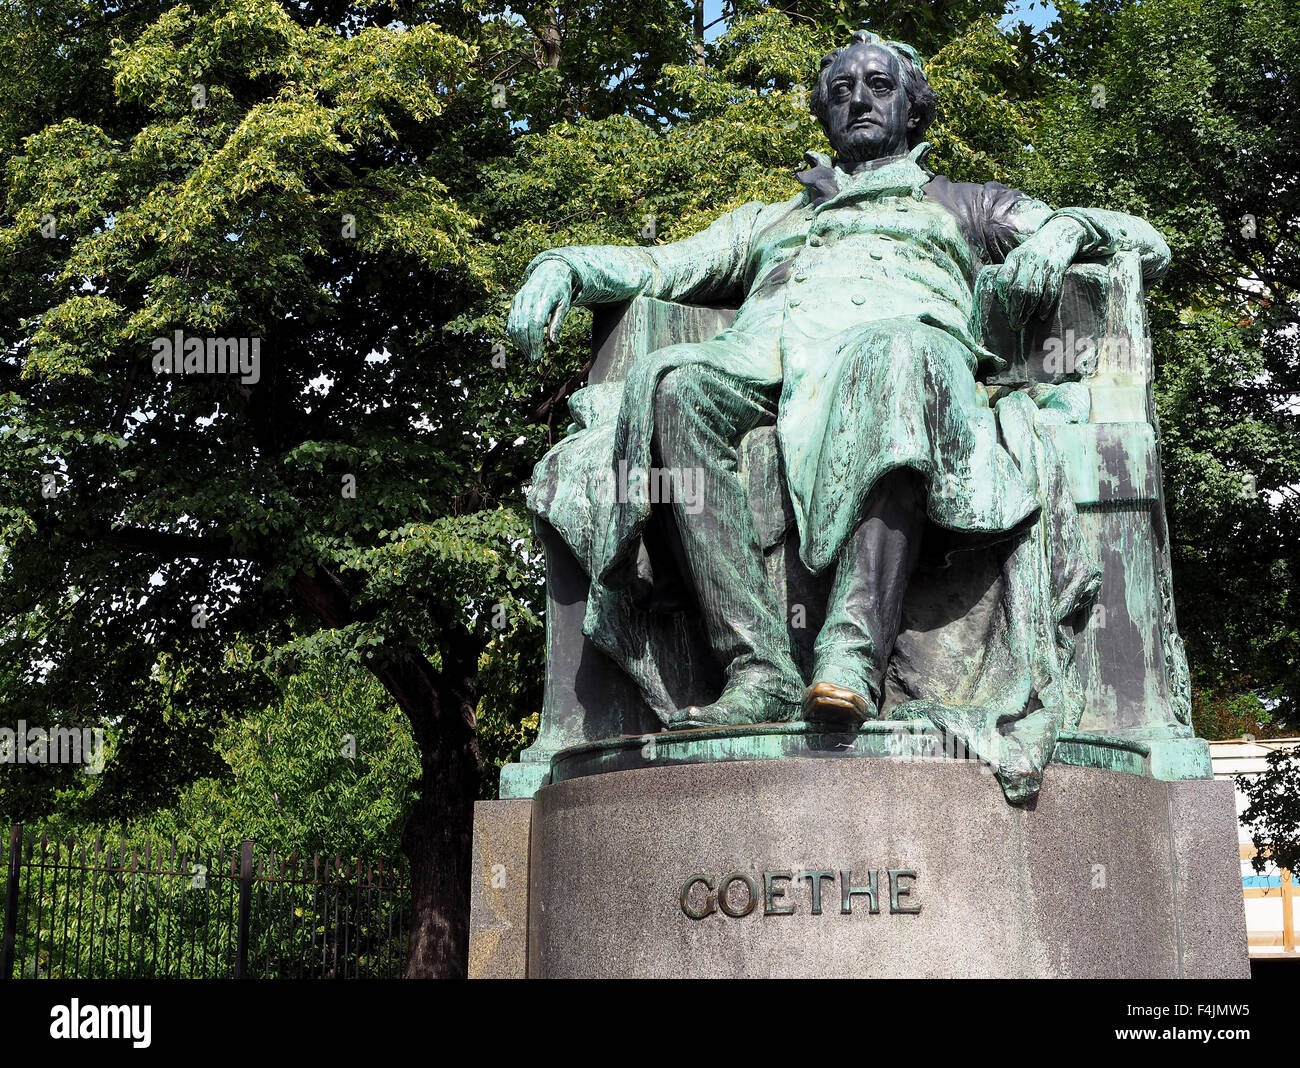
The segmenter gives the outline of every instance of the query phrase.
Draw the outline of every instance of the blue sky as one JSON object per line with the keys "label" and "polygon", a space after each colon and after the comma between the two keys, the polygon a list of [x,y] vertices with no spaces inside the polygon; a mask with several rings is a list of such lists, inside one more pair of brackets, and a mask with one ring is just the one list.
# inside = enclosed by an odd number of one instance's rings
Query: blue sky
{"label": "blue sky", "polygon": [[1040,0],[1013,0],[1002,20],[1002,25],[1005,27],[1021,21],[1025,22],[1035,29],[1040,30],[1044,28],[1054,20],[1057,14],[1056,8],[1049,2],[1040,2]]}

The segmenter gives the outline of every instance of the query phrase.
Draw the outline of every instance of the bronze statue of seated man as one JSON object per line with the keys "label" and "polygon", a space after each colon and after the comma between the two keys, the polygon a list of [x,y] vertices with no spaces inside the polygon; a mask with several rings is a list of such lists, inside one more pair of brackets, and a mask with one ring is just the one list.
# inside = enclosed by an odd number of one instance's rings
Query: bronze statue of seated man
{"label": "bronze statue of seated man", "polygon": [[[810,152],[800,194],[780,204],[744,204],[692,237],[657,247],[577,246],[549,250],[533,260],[510,313],[509,332],[519,346],[535,356],[573,304],[597,305],[642,295],[688,303],[740,302],[735,322],[709,341],[665,347],[635,362],[623,387],[609,466],[644,475],[653,468],[702,472],[702,501],[651,504],[649,493],[631,493],[600,511],[589,562],[592,580],[614,590],[632,581],[653,508],[666,517],[672,554],[691,588],[725,684],[716,702],[676,710],[668,726],[686,727],[806,720],[839,729],[878,715],[884,676],[926,522],[987,541],[1017,537],[1038,520],[1042,502],[998,437],[977,372],[1000,359],[983,348],[972,325],[975,279],[984,265],[1000,264],[994,283],[1014,327],[1051,311],[1070,263],[1126,250],[1139,252],[1148,278],[1164,270],[1170,253],[1161,237],[1140,218],[1094,209],[1051,207],[998,183],[955,183],[926,169],[924,133],[935,115],[935,99],[914,49],[862,31],[823,60],[811,104],[835,151],[834,159]],[[737,467],[739,443],[749,430],[775,420],[783,475],[797,522],[800,557],[812,573],[831,576],[825,621],[816,640],[811,679],[804,680],[791,654],[786,623],[769,582]]]}

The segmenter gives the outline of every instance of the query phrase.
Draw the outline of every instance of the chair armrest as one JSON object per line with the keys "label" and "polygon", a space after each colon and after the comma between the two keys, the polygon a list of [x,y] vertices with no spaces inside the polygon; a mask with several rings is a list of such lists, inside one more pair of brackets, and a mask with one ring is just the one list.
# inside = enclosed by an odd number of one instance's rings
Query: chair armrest
{"label": "chair armrest", "polygon": [[587,384],[622,381],[633,360],[671,344],[703,341],[713,337],[734,320],[737,309],[680,304],[644,297],[637,297],[630,301],[594,307],[593,340],[594,363]]}
{"label": "chair armrest", "polygon": [[1140,256],[1122,251],[1106,262],[1076,264],[1067,271],[1058,304],[1047,320],[1035,320],[1020,331],[1013,331],[991,286],[978,286],[978,312],[983,344],[1008,361],[1007,369],[987,377],[988,384],[1015,387],[1037,382],[1057,382],[1079,378],[1088,386],[1092,399],[1092,422],[1151,422],[1152,359],[1146,321]]}

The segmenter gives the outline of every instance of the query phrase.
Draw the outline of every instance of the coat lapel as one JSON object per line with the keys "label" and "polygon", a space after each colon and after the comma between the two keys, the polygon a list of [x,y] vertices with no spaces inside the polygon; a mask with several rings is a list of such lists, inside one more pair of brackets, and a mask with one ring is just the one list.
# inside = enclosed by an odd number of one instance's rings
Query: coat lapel
{"label": "coat lapel", "polygon": [[814,152],[805,153],[805,159],[810,165],[808,169],[797,172],[795,176],[807,189],[812,207],[820,208],[829,203],[909,193],[927,183],[934,176],[920,165],[932,147],[923,141],[905,155],[879,161],[850,175],[833,165],[828,156]]}
{"label": "coat lapel", "polygon": [[839,192],[840,186],[837,170],[831,165],[830,158],[818,152],[806,152],[805,161],[809,164],[809,168],[796,173],[795,177],[804,185],[808,192],[811,205],[815,207],[835,196]]}

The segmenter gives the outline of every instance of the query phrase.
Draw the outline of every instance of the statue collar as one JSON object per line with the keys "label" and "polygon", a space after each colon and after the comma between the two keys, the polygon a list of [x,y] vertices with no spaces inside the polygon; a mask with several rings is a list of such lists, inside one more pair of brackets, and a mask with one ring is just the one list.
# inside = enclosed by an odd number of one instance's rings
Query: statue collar
{"label": "statue collar", "polygon": [[934,176],[921,165],[933,146],[922,141],[907,153],[862,164],[851,173],[847,172],[828,156],[819,152],[806,152],[805,159],[810,166],[794,175],[808,190],[812,206],[818,206],[844,193],[855,197],[889,195],[918,189]]}

